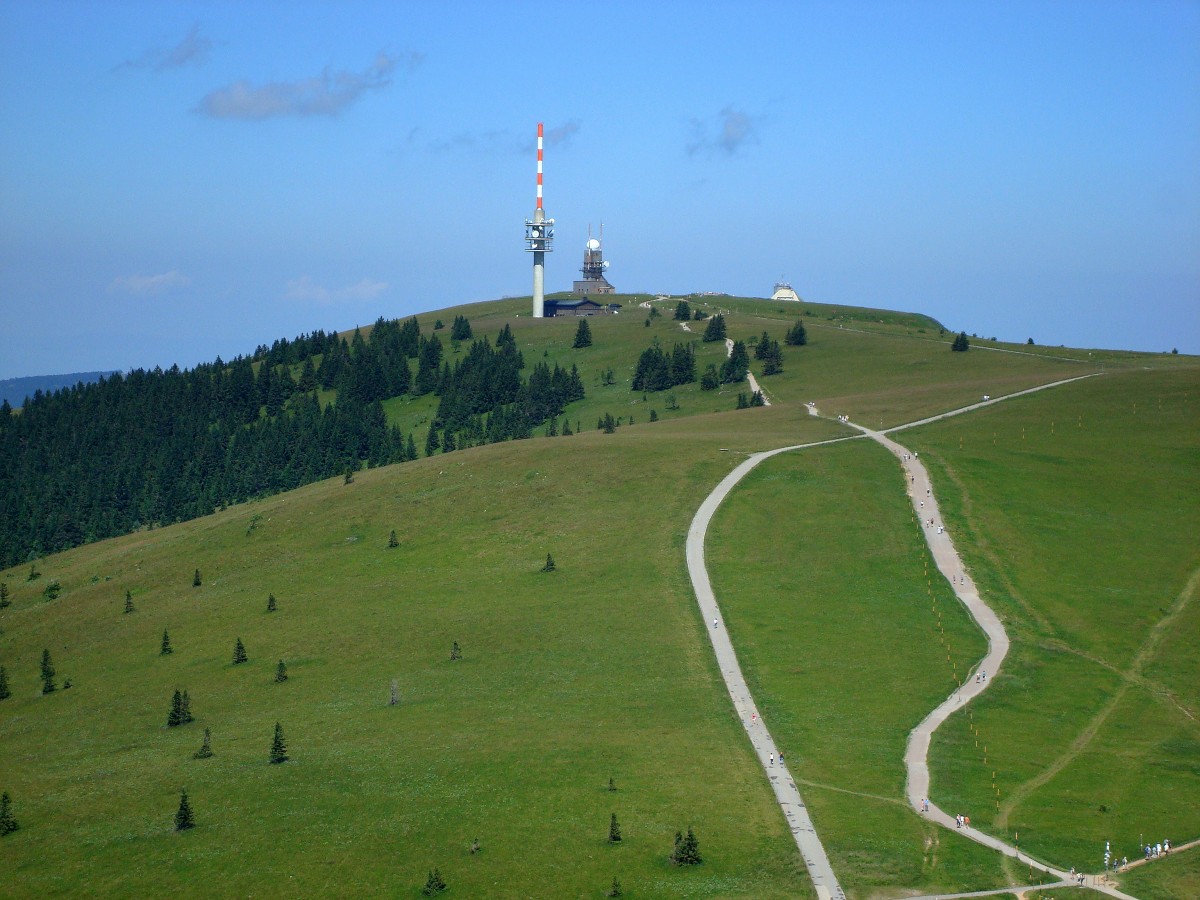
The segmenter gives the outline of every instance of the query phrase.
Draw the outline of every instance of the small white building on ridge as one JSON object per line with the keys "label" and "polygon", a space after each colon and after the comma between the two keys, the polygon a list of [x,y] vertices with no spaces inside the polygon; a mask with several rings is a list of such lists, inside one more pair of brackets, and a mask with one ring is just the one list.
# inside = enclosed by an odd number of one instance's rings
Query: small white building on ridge
{"label": "small white building on ridge", "polygon": [[800,299],[790,284],[786,282],[777,282],[774,287],[774,291],[770,299],[773,300],[799,302]]}

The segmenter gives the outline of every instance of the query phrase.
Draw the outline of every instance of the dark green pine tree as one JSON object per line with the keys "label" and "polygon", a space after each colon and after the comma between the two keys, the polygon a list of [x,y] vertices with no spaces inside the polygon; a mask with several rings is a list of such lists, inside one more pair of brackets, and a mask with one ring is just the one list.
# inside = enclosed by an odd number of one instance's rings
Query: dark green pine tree
{"label": "dark green pine tree", "polygon": [[696,865],[702,862],[698,847],[698,841],[695,836],[693,829],[689,826],[686,838],[680,832],[676,832],[674,849],[671,855],[671,861],[677,865]]}
{"label": "dark green pine tree", "polygon": [[387,546],[391,549],[395,549],[399,546],[399,542],[395,530],[392,530],[390,533]]}
{"label": "dark green pine tree", "polygon": [[689,304],[685,299],[678,302],[674,312],[673,319],[677,321],[690,321],[692,314],[691,309]]}
{"label": "dark green pine tree", "polygon": [[11,692],[9,688],[6,671],[4,667],[0,665],[0,700],[8,699],[11,696]]}
{"label": "dark green pine tree", "polygon": [[167,727],[175,727],[183,724],[183,708],[182,695],[180,690],[176,689],[173,694],[167,722]]}
{"label": "dark green pine tree", "polygon": [[309,393],[315,390],[318,385],[316,372],[311,357],[305,359],[297,386],[298,390],[303,393]]}
{"label": "dark green pine tree", "polygon": [[412,434],[410,433],[407,438],[405,446],[405,457],[407,461],[415,461],[418,457],[415,442]]}
{"label": "dark green pine tree", "polygon": [[127,590],[125,599],[123,612],[126,614],[134,612],[134,605],[132,599],[131,591]]}
{"label": "dark green pine tree", "polygon": [[0,796],[0,837],[9,834],[19,829],[19,825],[12,814],[11,807],[11,799],[8,792],[3,792]]}
{"label": "dark green pine tree", "polygon": [[354,470],[352,466],[347,466],[344,472],[344,485],[351,485],[354,481]]}
{"label": "dark green pine tree", "polygon": [[726,338],[726,325],[724,317],[721,313],[710,317],[701,341],[708,343],[711,342],[724,341]]}
{"label": "dark green pine tree", "polygon": [[283,732],[280,724],[276,722],[274,736],[270,752],[269,761],[272,764],[278,764],[288,760],[286,745]]}
{"label": "dark green pine tree", "polygon": [[0,608],[6,608],[11,605],[11,601],[9,598],[9,590],[6,582],[0,582]]}
{"label": "dark green pine tree", "polygon": [[432,896],[441,893],[447,889],[447,885],[440,874],[439,870],[435,867],[434,869],[430,870],[425,884],[422,890],[422,894],[426,896]]}
{"label": "dark green pine tree", "polygon": [[556,570],[556,565],[551,554],[548,553],[546,559],[545,563],[541,570],[543,572],[552,572]]}
{"label": "dark green pine tree", "polygon": [[621,842],[622,838],[619,824],[615,813],[611,813],[610,826],[608,838],[608,842],[613,843]]}
{"label": "dark green pine tree", "polygon": [[273,612],[277,610],[277,603],[276,599],[273,594],[274,593],[269,593],[266,609],[267,612]]}
{"label": "dark green pine tree", "polygon": [[240,664],[248,662],[248,656],[245,648],[239,636],[236,641],[233,657],[233,664]]}
{"label": "dark green pine tree", "polygon": [[41,664],[41,676],[43,684],[42,693],[46,694],[56,691],[56,686],[53,680],[56,672],[52,662],[49,650],[45,649],[43,652]]}
{"label": "dark green pine tree", "polygon": [[564,417],[563,425],[560,433],[564,436],[571,436],[573,433],[571,429],[570,424],[568,419]]}
{"label": "dark green pine tree", "polygon": [[964,330],[955,338],[950,349],[956,352],[965,352],[969,349],[970,343]]}
{"label": "dark green pine tree", "polygon": [[425,456],[429,457],[438,451],[440,444],[437,429],[431,426],[428,433],[425,448]]}
{"label": "dark green pine tree", "polygon": [[197,568],[194,572],[192,587],[198,587],[202,585],[202,579],[200,570]]}
{"label": "dark green pine tree", "polygon": [[589,324],[587,318],[581,318],[579,322],[573,344],[573,348],[579,349],[588,347],[592,345],[592,336]]}
{"label": "dark green pine tree", "polygon": [[170,642],[168,631],[164,628],[160,648],[160,655],[168,655],[174,652]]}
{"label": "dark green pine tree", "polygon": [[777,341],[771,341],[771,344],[763,358],[764,361],[762,375],[767,376],[778,374],[783,371],[783,357],[781,347]]}
{"label": "dark green pine tree", "polygon": [[184,689],[181,699],[181,724],[186,724],[194,721],[194,717],[191,712],[190,703],[190,697],[187,691]]}
{"label": "dark green pine tree", "polygon": [[744,380],[749,369],[749,355],[744,342],[735,339],[728,358],[721,366],[720,375],[722,383],[736,383]]}
{"label": "dark green pine tree", "polygon": [[181,789],[181,796],[179,806],[175,816],[174,823],[175,831],[181,831],[190,829],[195,827],[195,823],[193,813],[187,796],[186,789]]}
{"label": "dark green pine tree", "polygon": [[202,744],[199,750],[193,754],[193,759],[205,759],[214,756],[211,746],[211,734],[210,729],[206,727],[204,733]]}
{"label": "dark green pine tree", "polygon": [[282,683],[288,679],[287,670],[284,662],[281,658],[278,663],[274,679],[274,683]]}
{"label": "dark green pine tree", "polygon": [[807,336],[805,327],[802,321],[798,320],[787,333],[785,337],[785,343],[791,346],[802,346],[807,344]]}
{"label": "dark green pine tree", "polygon": [[614,876],[611,886],[606,895],[607,897],[614,898],[623,896],[623,893],[621,885],[618,879]]}
{"label": "dark green pine tree", "polygon": [[456,640],[453,641],[450,656],[451,661],[461,660],[462,656],[462,652],[459,644]]}
{"label": "dark green pine tree", "polygon": [[772,341],[768,333],[765,329],[760,338],[755,346],[754,359],[759,360],[766,359],[769,354]]}

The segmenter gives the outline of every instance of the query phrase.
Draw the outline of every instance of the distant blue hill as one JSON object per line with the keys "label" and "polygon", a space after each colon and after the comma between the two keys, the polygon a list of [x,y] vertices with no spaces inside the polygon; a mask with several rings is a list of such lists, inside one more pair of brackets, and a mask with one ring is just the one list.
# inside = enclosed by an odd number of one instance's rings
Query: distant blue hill
{"label": "distant blue hill", "polygon": [[101,378],[114,374],[115,370],[39,376],[29,376],[0,380],[0,402],[7,400],[12,407],[23,406],[26,398],[31,397],[38,389],[47,394],[66,387],[72,387],[81,382],[89,384],[97,381]]}

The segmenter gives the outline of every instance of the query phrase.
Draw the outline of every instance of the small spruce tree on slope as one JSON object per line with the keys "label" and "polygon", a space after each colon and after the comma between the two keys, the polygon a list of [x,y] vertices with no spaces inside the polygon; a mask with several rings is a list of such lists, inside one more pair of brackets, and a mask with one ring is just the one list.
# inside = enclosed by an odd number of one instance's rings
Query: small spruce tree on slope
{"label": "small spruce tree on slope", "polygon": [[579,322],[573,344],[573,349],[580,349],[588,347],[592,345],[592,336],[589,323],[586,318],[581,318]]}
{"label": "small spruce tree on slope", "polygon": [[41,664],[41,676],[43,684],[42,693],[46,694],[56,691],[56,686],[53,680],[56,672],[52,662],[49,650],[44,649]]}
{"label": "small spruce tree on slope", "polygon": [[272,764],[278,764],[288,760],[287,749],[283,732],[280,723],[276,723],[275,727],[274,736],[268,761]]}
{"label": "small spruce tree on slope", "polygon": [[211,734],[210,729],[206,727],[204,733],[202,744],[199,750],[193,756],[194,759],[205,759],[213,756],[213,752],[211,748]]}
{"label": "small spruce tree on slope", "polygon": [[179,807],[175,815],[174,823],[175,831],[181,831],[190,829],[195,827],[194,816],[187,796],[186,789],[181,789],[181,795]]}
{"label": "small spruce tree on slope", "polygon": [[0,796],[0,836],[4,836],[13,832],[19,829],[19,825],[12,814],[11,807],[11,799],[8,792],[3,792]]}

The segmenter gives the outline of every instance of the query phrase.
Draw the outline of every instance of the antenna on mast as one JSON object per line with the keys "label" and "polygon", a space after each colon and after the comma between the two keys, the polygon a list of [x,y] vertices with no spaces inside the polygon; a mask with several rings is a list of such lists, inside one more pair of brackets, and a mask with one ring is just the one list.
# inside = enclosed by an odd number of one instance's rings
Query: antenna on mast
{"label": "antenna on mast", "polygon": [[533,252],[533,282],[532,315],[537,318],[544,317],[544,253],[552,251],[553,231],[554,220],[545,218],[543,206],[543,144],[544,126],[540,121],[537,127],[537,152],[536,203],[533,218],[525,220],[525,230],[526,252]]}

